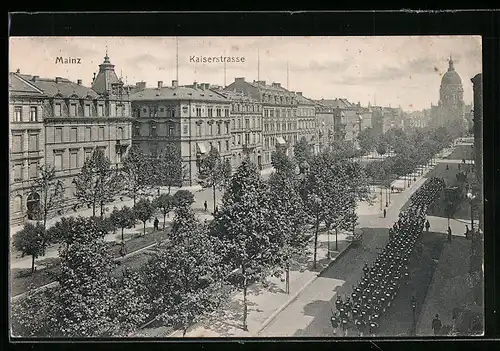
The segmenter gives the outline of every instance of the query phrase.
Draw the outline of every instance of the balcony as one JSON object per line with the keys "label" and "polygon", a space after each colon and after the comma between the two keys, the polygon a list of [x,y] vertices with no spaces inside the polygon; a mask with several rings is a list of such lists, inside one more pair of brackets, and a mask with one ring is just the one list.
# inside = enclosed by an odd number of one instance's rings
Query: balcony
{"label": "balcony", "polygon": [[242,146],[244,152],[251,152],[256,149],[259,145],[258,143],[243,143]]}

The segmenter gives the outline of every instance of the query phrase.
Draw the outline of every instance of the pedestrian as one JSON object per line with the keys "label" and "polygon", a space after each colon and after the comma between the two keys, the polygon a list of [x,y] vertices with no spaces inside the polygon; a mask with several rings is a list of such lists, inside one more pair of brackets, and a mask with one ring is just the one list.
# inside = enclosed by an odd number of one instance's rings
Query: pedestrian
{"label": "pedestrian", "polygon": [[449,169],[449,165],[447,163],[446,168],[447,172]]}
{"label": "pedestrian", "polygon": [[426,220],[425,227],[428,234],[430,228],[430,224],[428,220]]}
{"label": "pedestrian", "polygon": [[465,234],[466,239],[468,240],[469,238],[469,229],[468,225],[464,226],[466,227]]}
{"label": "pedestrian", "polygon": [[383,215],[385,219],[386,217],[387,212],[385,208],[383,211]]}
{"label": "pedestrian", "polygon": [[334,313],[330,319],[330,320],[333,330],[334,335],[337,335],[338,328],[339,324],[339,319],[337,315],[335,314]]}
{"label": "pedestrian", "polygon": [[204,201],[204,207],[205,213],[207,211],[207,207],[208,207],[207,201]]}
{"label": "pedestrian", "polygon": [[448,226],[448,241],[451,242],[452,236],[452,231],[450,226]]}
{"label": "pedestrian", "polygon": [[218,206],[216,206],[215,209],[214,214],[217,214],[218,212]]}
{"label": "pedestrian", "polygon": [[154,230],[157,231],[159,230],[159,221],[157,217],[155,217],[154,224]]}
{"label": "pedestrian", "polygon": [[461,164],[458,164],[458,169],[460,172],[461,168]]}
{"label": "pedestrian", "polygon": [[434,335],[440,335],[441,327],[442,329],[442,324],[438,314],[436,314],[435,317],[432,322],[432,328],[434,332]]}

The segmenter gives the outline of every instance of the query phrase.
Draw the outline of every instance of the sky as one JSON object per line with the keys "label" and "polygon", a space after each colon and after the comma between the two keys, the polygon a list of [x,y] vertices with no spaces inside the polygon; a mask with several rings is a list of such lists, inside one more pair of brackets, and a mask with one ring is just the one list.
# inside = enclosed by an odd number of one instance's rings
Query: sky
{"label": "sky", "polygon": [[[400,106],[407,111],[420,110],[438,102],[441,77],[447,71],[450,54],[453,59],[457,73],[462,77],[465,104],[471,104],[473,94],[470,79],[482,70],[481,38],[477,36],[403,36],[399,37],[178,37],[178,61],[179,85],[186,85],[195,82],[228,85],[236,78],[243,77],[248,81],[263,80],[267,83],[278,82],[290,90],[303,92],[304,96],[313,99],[345,98],[352,102],[364,105]],[[167,87],[176,77],[177,38],[173,37],[10,37],[9,70],[48,78],[63,77],[75,81],[82,79],[84,85],[90,86],[94,72],[98,72],[98,65],[103,62],[106,51],[118,74],[130,85],[143,80],[150,87],[156,87],[159,80]],[[191,61],[191,56],[218,57],[245,57],[244,62],[226,63],[225,76],[223,63],[196,63]],[[80,58],[80,64],[66,64],[56,63],[56,57]]]}

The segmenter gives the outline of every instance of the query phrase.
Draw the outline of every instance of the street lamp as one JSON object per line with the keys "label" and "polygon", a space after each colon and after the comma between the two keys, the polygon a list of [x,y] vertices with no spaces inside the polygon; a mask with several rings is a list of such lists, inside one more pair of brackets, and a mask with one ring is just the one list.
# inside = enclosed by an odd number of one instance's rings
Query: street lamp
{"label": "street lamp", "polygon": [[469,191],[467,194],[467,198],[469,199],[470,203],[470,207],[471,225],[471,231],[474,232],[474,228],[473,203],[474,199],[475,201],[476,196],[472,194],[472,190],[470,188]]}
{"label": "street lamp", "polygon": [[413,319],[413,335],[416,335],[416,298],[413,296],[411,300],[412,313]]}

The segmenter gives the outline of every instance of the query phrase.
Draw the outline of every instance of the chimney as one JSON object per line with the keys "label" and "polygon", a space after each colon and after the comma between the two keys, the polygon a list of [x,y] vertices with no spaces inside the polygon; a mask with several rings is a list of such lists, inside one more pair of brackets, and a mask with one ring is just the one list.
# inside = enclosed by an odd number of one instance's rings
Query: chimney
{"label": "chimney", "polygon": [[205,83],[205,89],[208,90],[210,89],[210,83]]}
{"label": "chimney", "polygon": [[302,96],[302,92],[296,92],[296,94]]}
{"label": "chimney", "polygon": [[163,81],[158,81],[158,89],[161,89],[163,86]]}
{"label": "chimney", "polygon": [[243,77],[237,77],[239,78],[235,78],[235,82],[244,82],[245,80],[245,78]]}
{"label": "chimney", "polygon": [[172,80],[172,86],[173,88],[177,88],[178,86],[178,81],[176,80]]}
{"label": "chimney", "polygon": [[62,82],[62,77],[56,77],[55,80],[56,83],[58,83]]}
{"label": "chimney", "polygon": [[80,79],[78,79],[77,82],[78,85],[82,85],[82,80]]}
{"label": "chimney", "polygon": [[279,83],[273,82],[272,85],[273,87],[277,87],[277,88],[281,87],[281,84]]}
{"label": "chimney", "polygon": [[33,82],[36,82],[39,78],[39,76],[33,76],[32,79]]}
{"label": "chimney", "polygon": [[136,82],[136,88],[140,90],[144,90],[146,87],[146,82]]}
{"label": "chimney", "polygon": [[198,84],[195,80],[193,83],[193,88],[196,89],[198,88]]}

